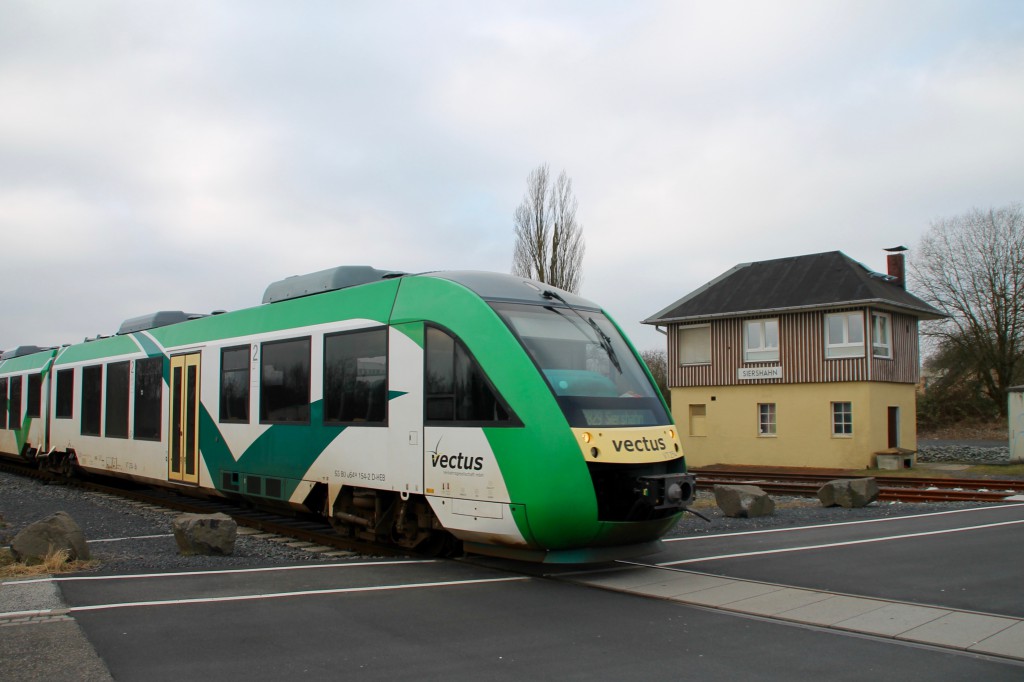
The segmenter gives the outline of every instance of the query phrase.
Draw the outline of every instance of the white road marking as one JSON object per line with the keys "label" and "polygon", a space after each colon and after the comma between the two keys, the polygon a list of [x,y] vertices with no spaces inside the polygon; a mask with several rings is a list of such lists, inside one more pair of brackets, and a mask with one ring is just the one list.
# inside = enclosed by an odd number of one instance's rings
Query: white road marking
{"label": "white road marking", "polygon": [[49,577],[36,579],[13,581],[0,583],[4,585],[13,585],[35,583],[117,580],[211,575],[303,570],[311,570],[333,568],[347,568],[435,563],[440,560],[424,559],[422,560],[385,561],[368,562],[317,564],[239,569],[229,569],[202,571],[176,572],[122,575]]}
{"label": "white road marking", "polygon": [[[1012,521],[1000,522],[967,527],[896,535],[882,537],[805,546],[721,555],[657,563],[656,565],[662,567],[728,559],[805,551],[890,541],[978,530],[1011,525],[1024,524],[1024,519]],[[629,564],[634,562],[622,561]]]}
{"label": "white road marking", "polygon": [[218,597],[105,604],[75,607],[59,610],[60,613],[108,610],[122,608],[183,605],[244,601],[281,598],[384,591],[457,586],[531,580],[528,576],[511,577],[440,582],[342,588],[275,593],[241,595]]}
{"label": "white road marking", "polygon": [[1024,506],[1024,504],[1007,504],[1003,505],[964,509],[950,510],[920,514],[899,516],[822,524],[785,528],[778,528],[749,531],[743,531],[732,533],[721,533],[697,536],[692,536],[672,538],[663,538],[663,542],[669,543],[678,542],[688,542],[750,535],[778,533],[863,524],[880,523],[947,515],[986,511],[1019,507]]}

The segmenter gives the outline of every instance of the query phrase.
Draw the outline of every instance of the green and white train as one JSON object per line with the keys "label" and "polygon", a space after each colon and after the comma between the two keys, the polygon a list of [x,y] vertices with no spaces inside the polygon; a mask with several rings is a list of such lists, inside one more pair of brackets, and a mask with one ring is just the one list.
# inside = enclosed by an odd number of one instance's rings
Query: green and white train
{"label": "green and white train", "polygon": [[537,561],[588,562],[652,552],[692,499],[694,489],[668,409],[637,353],[612,320],[594,303],[539,282],[490,272],[444,272],[408,275],[353,265],[287,279],[270,285],[260,306],[228,313],[197,315],[166,311],[126,321],[116,335],[54,349],[20,348],[0,358],[0,454],[31,459],[50,469],[126,478],[196,494],[244,498],[258,504],[324,514],[343,535],[437,552],[461,543],[470,552]]}

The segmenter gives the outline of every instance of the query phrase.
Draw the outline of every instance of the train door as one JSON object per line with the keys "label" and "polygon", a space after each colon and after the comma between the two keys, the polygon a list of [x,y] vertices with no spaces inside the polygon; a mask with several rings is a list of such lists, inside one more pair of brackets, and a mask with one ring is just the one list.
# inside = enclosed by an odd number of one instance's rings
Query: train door
{"label": "train door", "polygon": [[390,391],[389,410],[389,454],[388,479],[391,489],[406,494],[423,494],[423,459],[424,453],[423,430],[423,353],[422,348],[423,322],[392,325],[389,334],[389,387]]}
{"label": "train door", "polygon": [[170,429],[168,461],[168,480],[198,484],[199,426],[199,407],[200,353],[194,353],[172,357],[170,361]]}

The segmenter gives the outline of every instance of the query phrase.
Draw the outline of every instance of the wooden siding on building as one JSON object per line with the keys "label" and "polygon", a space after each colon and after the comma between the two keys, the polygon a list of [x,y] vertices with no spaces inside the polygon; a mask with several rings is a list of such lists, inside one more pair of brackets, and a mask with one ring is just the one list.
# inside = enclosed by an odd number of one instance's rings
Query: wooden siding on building
{"label": "wooden siding on building", "polygon": [[[915,316],[887,311],[890,319],[892,359],[874,358],[871,349],[870,323],[872,308],[849,308],[843,309],[696,321],[682,326],[709,324],[711,331],[711,364],[679,365],[679,325],[668,326],[669,387],[848,382],[853,381],[873,381],[915,384],[919,379],[918,321]],[[825,359],[824,315],[844,311],[864,311],[866,357],[834,359]],[[743,321],[776,317],[779,321],[780,361],[762,362],[743,362]],[[738,373],[739,368],[772,367],[782,367],[782,379],[739,380]]]}

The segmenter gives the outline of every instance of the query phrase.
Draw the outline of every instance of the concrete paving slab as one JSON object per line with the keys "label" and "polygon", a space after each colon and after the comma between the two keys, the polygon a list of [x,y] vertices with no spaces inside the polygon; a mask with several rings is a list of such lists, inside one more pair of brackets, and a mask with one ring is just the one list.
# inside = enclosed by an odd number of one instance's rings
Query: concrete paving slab
{"label": "concrete paving slab", "polygon": [[647,584],[633,588],[628,591],[649,596],[666,597],[681,597],[706,590],[728,585],[734,582],[723,578],[693,574],[679,574],[675,577],[658,583]]}
{"label": "concrete paving slab", "polygon": [[605,586],[617,589],[628,590],[642,585],[662,582],[666,580],[666,573],[665,569],[639,567],[619,570],[602,571],[591,574],[584,574],[574,578],[580,582],[597,586]]}
{"label": "concrete paving slab", "polygon": [[975,645],[968,647],[970,651],[975,651],[1016,658],[1024,658],[1024,623],[1019,623],[985,639]]}
{"label": "concrete paving slab", "polygon": [[778,591],[780,587],[766,584],[741,581],[735,581],[730,584],[680,595],[674,598],[678,601],[682,601],[686,603],[708,606],[727,606],[736,602]]}
{"label": "concrete paving slab", "polygon": [[936,620],[950,614],[949,610],[906,604],[892,603],[878,609],[835,624],[836,628],[893,637]]}
{"label": "concrete paving slab", "polygon": [[827,599],[788,611],[777,613],[778,617],[799,622],[823,626],[829,626],[884,607],[887,603],[878,600],[836,595]]}
{"label": "concrete paving slab", "polygon": [[898,639],[939,645],[956,648],[967,649],[1020,622],[1014,619],[960,612],[954,612],[949,615],[899,635]]}
{"label": "concrete paving slab", "polygon": [[740,601],[727,605],[730,609],[758,615],[770,616],[828,599],[834,596],[828,593],[794,588],[783,588],[776,591]]}

